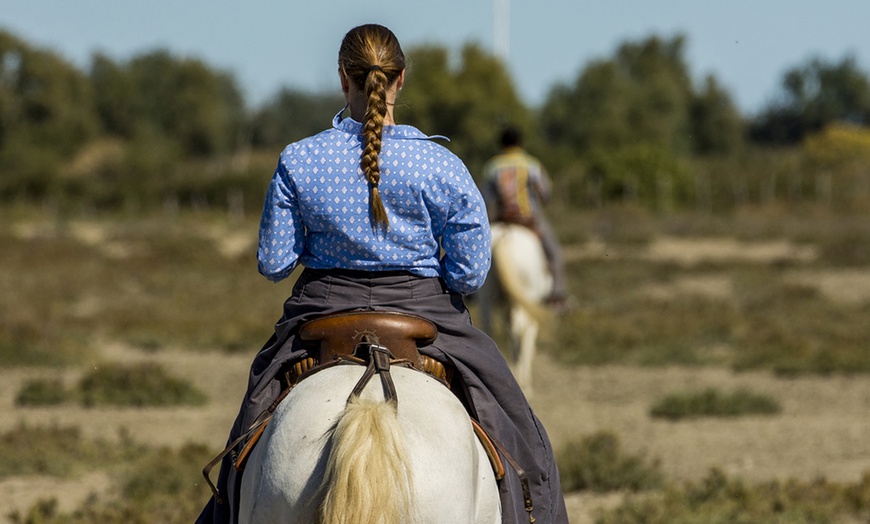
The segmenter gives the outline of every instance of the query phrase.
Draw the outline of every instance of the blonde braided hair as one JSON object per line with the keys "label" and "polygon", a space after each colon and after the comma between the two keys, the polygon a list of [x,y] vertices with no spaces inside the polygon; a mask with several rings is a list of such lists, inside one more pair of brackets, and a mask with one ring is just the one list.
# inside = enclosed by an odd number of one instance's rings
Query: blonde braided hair
{"label": "blonde braided hair", "polygon": [[378,160],[382,145],[382,137],[384,122],[387,112],[386,89],[394,83],[405,68],[405,58],[398,40],[390,30],[377,24],[366,24],[350,30],[344,37],[339,52],[339,66],[348,78],[366,97],[366,109],[362,123],[364,147],[361,156],[361,168],[369,183],[370,214],[373,229],[380,227],[385,229],[389,228],[389,220],[378,188],[381,176],[380,168]]}

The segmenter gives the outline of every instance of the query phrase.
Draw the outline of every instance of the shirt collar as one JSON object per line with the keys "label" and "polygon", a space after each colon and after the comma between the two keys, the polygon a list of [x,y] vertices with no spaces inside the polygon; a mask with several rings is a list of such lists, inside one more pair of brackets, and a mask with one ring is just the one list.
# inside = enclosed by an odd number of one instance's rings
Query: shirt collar
{"label": "shirt collar", "polygon": [[[439,139],[450,140],[446,136],[440,135],[426,135],[413,126],[407,125],[385,125],[383,129],[383,138],[424,140]],[[334,116],[332,124],[335,129],[354,135],[362,135],[362,124],[349,117],[343,118],[342,115],[347,108],[346,106]]]}

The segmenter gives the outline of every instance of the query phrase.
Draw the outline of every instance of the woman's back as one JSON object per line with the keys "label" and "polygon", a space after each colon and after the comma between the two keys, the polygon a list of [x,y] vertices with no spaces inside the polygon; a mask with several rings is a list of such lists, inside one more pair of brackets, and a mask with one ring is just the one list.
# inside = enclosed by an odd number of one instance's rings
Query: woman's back
{"label": "woman's back", "polygon": [[[489,229],[484,202],[472,178],[458,157],[413,127],[394,125],[384,126],[382,149],[379,156],[381,168],[380,193],[390,224],[388,228],[373,228],[370,221],[369,185],[359,166],[362,125],[354,120],[337,116],[332,129],[288,146],[283,152],[269,189],[261,226],[259,256],[261,273],[274,280],[282,279],[298,262],[313,269],[405,270],[417,275],[431,277],[443,276],[452,290],[464,293],[474,291],[482,284],[489,266]],[[441,262],[439,240],[446,258]]]}

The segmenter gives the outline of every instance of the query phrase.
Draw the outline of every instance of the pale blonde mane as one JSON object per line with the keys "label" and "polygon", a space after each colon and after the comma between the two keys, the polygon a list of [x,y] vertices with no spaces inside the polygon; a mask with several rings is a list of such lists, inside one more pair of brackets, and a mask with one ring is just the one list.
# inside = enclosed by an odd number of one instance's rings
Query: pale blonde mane
{"label": "pale blonde mane", "polygon": [[324,497],[319,514],[319,524],[393,524],[415,521],[412,509],[412,475],[407,471],[408,455],[397,416],[396,401],[386,402],[353,397],[346,407],[334,431],[331,441],[332,446],[321,488]]}

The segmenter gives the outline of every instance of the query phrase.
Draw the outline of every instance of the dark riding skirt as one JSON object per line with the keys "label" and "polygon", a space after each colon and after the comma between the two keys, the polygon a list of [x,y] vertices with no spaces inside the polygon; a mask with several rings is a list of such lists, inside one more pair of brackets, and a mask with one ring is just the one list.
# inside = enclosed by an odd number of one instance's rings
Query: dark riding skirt
{"label": "dark riding skirt", "polygon": [[[501,443],[525,471],[529,481],[534,508],[533,514],[538,524],[567,523],[568,519],[551,445],[543,426],[534,414],[495,343],[482,331],[473,326],[461,295],[447,291],[440,279],[419,277],[405,272],[375,272],[305,269],[295,285],[292,294],[284,304],[284,314],[276,325],[274,334],[253,360],[247,392],[229,438],[230,442],[240,436],[279,395],[282,385],[277,375],[283,365],[306,354],[295,334],[302,323],[327,314],[357,309],[398,311],[422,316],[432,321],[438,328],[438,339],[431,345],[419,349],[424,354],[455,366],[465,387],[472,413],[486,430]],[[227,456],[222,463],[217,485],[224,500],[223,505],[211,499],[197,520],[198,524],[228,524],[236,521],[240,476]],[[520,481],[515,472],[506,464],[506,475],[499,485],[504,523],[528,523]]]}

